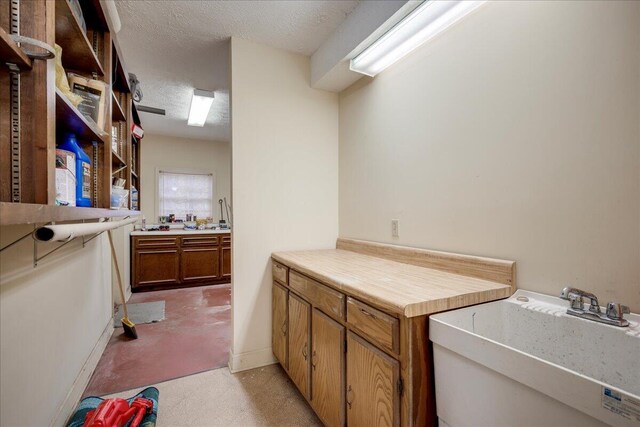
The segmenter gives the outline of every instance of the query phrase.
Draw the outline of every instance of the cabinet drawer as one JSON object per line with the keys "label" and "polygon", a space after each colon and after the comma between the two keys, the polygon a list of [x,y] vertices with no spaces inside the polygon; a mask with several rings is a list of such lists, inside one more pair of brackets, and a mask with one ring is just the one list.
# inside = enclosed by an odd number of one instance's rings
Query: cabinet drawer
{"label": "cabinet drawer", "polygon": [[221,244],[224,246],[230,246],[231,244],[231,237],[230,235],[228,236],[222,236],[221,239]]}
{"label": "cabinet drawer", "polygon": [[288,268],[285,266],[276,262],[277,261],[272,261],[272,272],[273,278],[283,284],[287,285],[288,283],[287,277],[288,275]]}
{"label": "cabinet drawer", "polygon": [[182,246],[218,246],[218,236],[212,235],[205,236],[182,237],[181,242]]}
{"label": "cabinet drawer", "polygon": [[149,237],[139,238],[135,239],[135,248],[161,247],[163,248],[168,247],[178,247],[178,237],[168,237]]}
{"label": "cabinet drawer", "polygon": [[326,286],[316,281],[301,275],[294,271],[290,271],[289,278],[289,284],[290,288],[296,291],[308,300],[315,306],[321,309],[326,313],[344,321],[345,301],[345,295]]}
{"label": "cabinet drawer", "polygon": [[368,305],[349,297],[347,299],[347,323],[366,337],[386,349],[396,353],[399,353],[399,323],[398,319],[388,315]]}

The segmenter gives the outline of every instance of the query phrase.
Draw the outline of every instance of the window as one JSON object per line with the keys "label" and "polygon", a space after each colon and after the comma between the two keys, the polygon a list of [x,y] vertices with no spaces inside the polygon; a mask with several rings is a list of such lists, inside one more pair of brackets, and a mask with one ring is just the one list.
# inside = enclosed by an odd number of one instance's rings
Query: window
{"label": "window", "polygon": [[213,174],[199,173],[188,173],[164,171],[160,170],[158,173],[158,204],[160,216],[167,216],[174,213],[177,219],[185,219],[187,214],[191,214],[195,215],[199,218],[206,218],[213,217],[213,209],[214,183]]}

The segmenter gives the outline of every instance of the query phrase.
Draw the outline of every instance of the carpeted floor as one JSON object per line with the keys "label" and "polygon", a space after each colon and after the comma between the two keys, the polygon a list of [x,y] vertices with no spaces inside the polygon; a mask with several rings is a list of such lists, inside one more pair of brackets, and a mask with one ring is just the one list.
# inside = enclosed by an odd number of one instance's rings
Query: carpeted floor
{"label": "carpeted floor", "polygon": [[129,303],[139,303],[166,300],[165,311],[166,319],[157,323],[135,325],[139,337],[136,341],[124,337],[121,327],[115,330],[96,368],[83,396],[99,396],[131,389],[222,367],[227,366],[231,335],[230,284],[132,294]]}
{"label": "carpeted floor", "polygon": [[[159,400],[158,427],[169,426],[173,427],[190,426],[260,427],[265,426],[290,427],[297,426],[323,426],[279,365],[271,365],[232,375],[227,367],[153,385],[160,390]],[[140,391],[136,389],[112,395],[107,397],[127,397]]]}

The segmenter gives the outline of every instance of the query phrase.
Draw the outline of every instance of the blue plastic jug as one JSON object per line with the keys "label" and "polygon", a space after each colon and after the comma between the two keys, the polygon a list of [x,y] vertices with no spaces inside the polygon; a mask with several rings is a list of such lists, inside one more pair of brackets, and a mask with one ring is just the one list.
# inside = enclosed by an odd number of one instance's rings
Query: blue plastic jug
{"label": "blue plastic jug", "polygon": [[76,206],[81,207],[91,207],[91,161],[89,157],[78,144],[75,135],[70,133],[66,137],[64,141],[58,148],[76,153]]}

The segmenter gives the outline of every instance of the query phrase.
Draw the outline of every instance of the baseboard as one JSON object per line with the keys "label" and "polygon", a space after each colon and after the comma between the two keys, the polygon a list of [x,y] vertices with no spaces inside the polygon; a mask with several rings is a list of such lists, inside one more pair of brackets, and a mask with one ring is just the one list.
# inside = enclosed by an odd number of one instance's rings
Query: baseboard
{"label": "baseboard", "polygon": [[114,329],[114,323],[113,318],[111,318],[78,375],[64,401],[50,425],[51,426],[63,426],[67,424],[68,419],[72,414],[80,399],[109,341]]}
{"label": "baseboard", "polygon": [[271,347],[263,349],[238,354],[234,354],[232,350],[230,350],[229,361],[229,368],[232,373],[234,373],[277,363],[277,361],[274,356]]}

